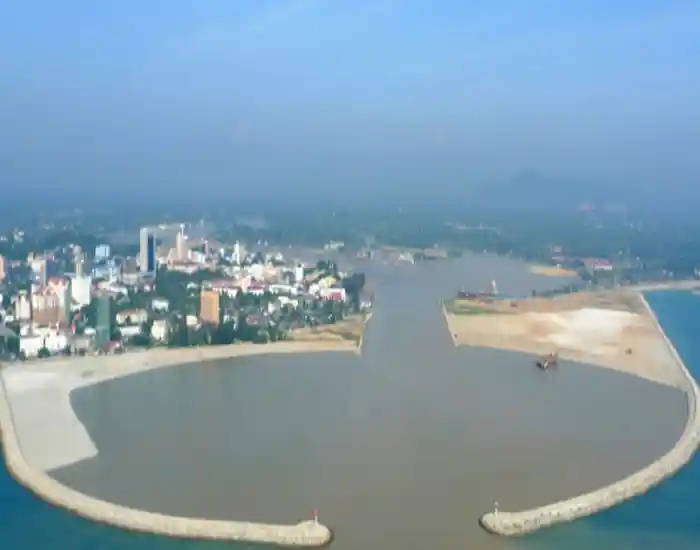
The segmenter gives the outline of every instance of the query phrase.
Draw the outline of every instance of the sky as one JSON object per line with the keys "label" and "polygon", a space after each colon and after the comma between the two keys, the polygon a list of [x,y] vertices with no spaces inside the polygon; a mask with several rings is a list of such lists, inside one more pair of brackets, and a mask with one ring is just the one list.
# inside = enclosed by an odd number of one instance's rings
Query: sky
{"label": "sky", "polygon": [[0,2],[0,187],[30,196],[173,196],[231,201],[251,197],[311,198],[352,194],[379,200],[457,198],[466,189],[507,178],[523,170],[536,170],[554,177],[648,188],[687,188],[700,182],[700,3],[695,0],[603,0],[128,0],[97,2],[90,0]]}

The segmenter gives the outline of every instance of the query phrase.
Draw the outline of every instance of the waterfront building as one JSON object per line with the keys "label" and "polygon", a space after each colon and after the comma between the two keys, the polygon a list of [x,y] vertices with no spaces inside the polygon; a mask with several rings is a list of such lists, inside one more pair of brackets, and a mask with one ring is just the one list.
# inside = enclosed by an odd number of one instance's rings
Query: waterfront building
{"label": "waterfront building", "polygon": [[116,322],[116,318],[112,298],[109,294],[103,293],[95,298],[95,314],[96,320],[95,324],[96,336],[96,344],[101,347],[106,345],[111,339],[112,329]]}

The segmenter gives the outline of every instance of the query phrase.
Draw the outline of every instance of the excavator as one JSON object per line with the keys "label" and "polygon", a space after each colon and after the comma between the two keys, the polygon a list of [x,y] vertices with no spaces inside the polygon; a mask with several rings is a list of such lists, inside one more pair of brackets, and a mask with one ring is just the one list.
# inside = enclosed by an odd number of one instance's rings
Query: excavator
{"label": "excavator", "polygon": [[541,369],[545,370],[551,367],[556,367],[558,364],[558,352],[552,352],[546,356],[536,361],[536,366]]}

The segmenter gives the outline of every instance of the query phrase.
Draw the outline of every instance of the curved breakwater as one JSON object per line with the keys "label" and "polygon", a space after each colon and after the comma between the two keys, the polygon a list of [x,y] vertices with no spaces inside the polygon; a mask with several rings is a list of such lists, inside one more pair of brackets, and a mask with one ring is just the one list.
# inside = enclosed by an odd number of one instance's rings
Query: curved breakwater
{"label": "curved breakwater", "polygon": [[[138,510],[104,501],[79,492],[57,481],[39,468],[32,467],[23,456],[4,375],[0,370],[0,434],[7,468],[16,480],[38,496],[52,504],[88,519],[128,530],[181,538],[238,541],[273,544],[281,546],[318,547],[330,543],[333,535],[330,529],[317,521],[303,521],[295,525],[284,525],[178,517]],[[109,378],[160,366],[169,366],[180,362],[171,354],[166,360],[140,366],[105,378]],[[258,347],[258,352],[264,351]]]}
{"label": "curved breakwater", "polygon": [[641,300],[649,312],[656,326],[683,374],[686,381],[685,388],[688,410],[688,419],[683,433],[675,446],[658,460],[641,470],[613,484],[588,493],[548,505],[519,512],[506,512],[496,511],[484,514],[480,519],[481,526],[492,533],[508,536],[524,535],[556,524],[572,521],[601,511],[641,494],[674,474],[691,460],[700,443],[700,412],[697,407],[700,400],[700,389],[660,325],[656,316],[644,297],[640,295]]}

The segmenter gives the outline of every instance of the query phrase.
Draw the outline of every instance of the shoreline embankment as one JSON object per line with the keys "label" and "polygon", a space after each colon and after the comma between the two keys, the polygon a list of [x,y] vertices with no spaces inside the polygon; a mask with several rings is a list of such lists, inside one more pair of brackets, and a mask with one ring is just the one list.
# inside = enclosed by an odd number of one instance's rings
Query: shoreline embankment
{"label": "shoreline embankment", "polygon": [[675,360],[685,379],[684,389],[687,401],[688,417],[683,433],[674,447],[659,459],[641,470],[608,486],[565,500],[544,506],[518,512],[505,512],[496,510],[485,514],[480,518],[480,523],[484,529],[492,533],[507,536],[516,536],[526,534],[561,523],[568,522],[591,515],[642,494],[677,472],[691,460],[700,443],[700,389],[671,342],[663,330],[654,312],[641,292],[640,299],[649,313]]}
{"label": "shoreline embankment", "polygon": [[[5,376],[12,367],[0,368],[0,437],[7,469],[16,481],[45,501],[87,519],[128,530],[178,538],[248,542],[297,547],[320,547],[331,543],[333,535],[328,527],[314,520],[303,521],[295,525],[284,525],[237,521],[212,520],[172,516],[135,509],[101,500],[79,492],[57,481],[44,471],[30,465],[23,453]],[[56,371],[69,381],[62,386],[66,391],[139,372],[197,361],[231,358],[257,354],[326,351],[353,351],[355,347],[326,344],[304,345],[281,343],[277,345],[261,345],[253,346],[235,345],[180,352],[173,350],[160,350],[116,356],[74,359],[70,361],[50,361],[16,367],[37,372]]]}
{"label": "shoreline embankment", "polygon": [[452,328],[450,324],[448,313],[446,308],[444,300],[441,303],[441,309],[445,320],[446,326],[455,347],[460,346],[458,341],[457,336],[454,332],[453,334]]}

